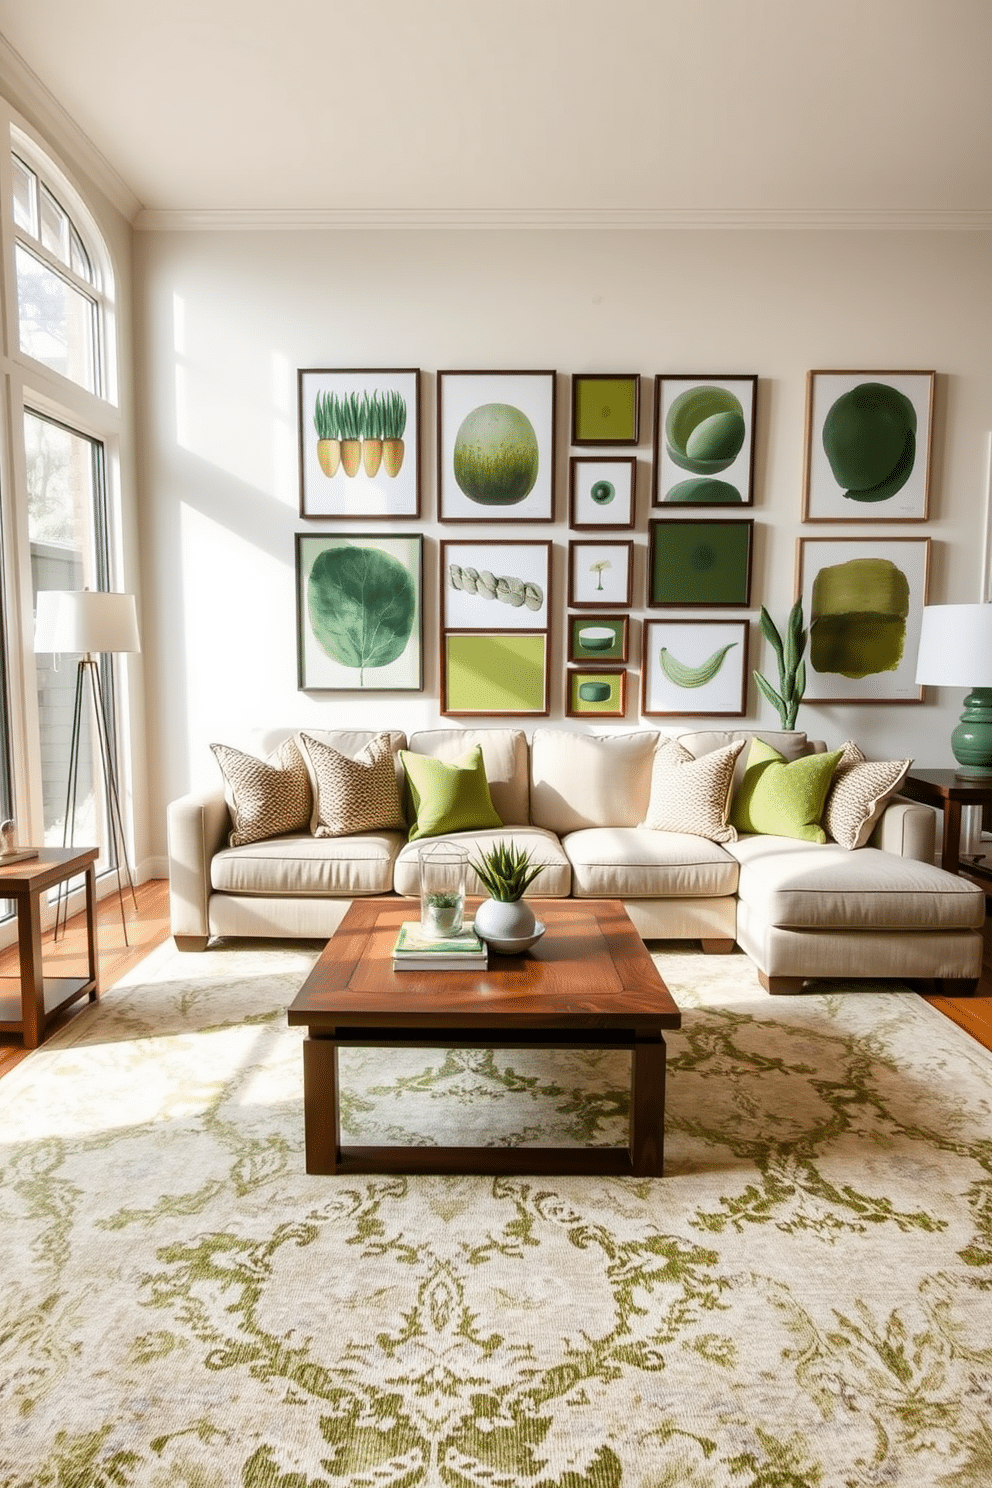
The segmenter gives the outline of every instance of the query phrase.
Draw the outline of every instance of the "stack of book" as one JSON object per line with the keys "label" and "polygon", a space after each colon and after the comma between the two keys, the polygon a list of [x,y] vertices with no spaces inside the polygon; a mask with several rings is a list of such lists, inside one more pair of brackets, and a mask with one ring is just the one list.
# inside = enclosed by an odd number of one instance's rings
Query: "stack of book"
{"label": "stack of book", "polygon": [[392,965],[394,971],[432,969],[473,970],[487,967],[487,946],[475,933],[472,925],[466,925],[460,934],[443,939],[429,939],[424,936],[419,921],[409,921],[402,924],[393,949]]}

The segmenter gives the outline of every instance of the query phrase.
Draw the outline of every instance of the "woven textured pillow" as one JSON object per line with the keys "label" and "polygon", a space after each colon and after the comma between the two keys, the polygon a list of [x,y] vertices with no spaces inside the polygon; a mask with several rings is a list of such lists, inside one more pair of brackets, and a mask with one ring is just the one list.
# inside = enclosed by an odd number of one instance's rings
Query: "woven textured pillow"
{"label": "woven textured pillow", "polygon": [[788,763],[781,754],[758,738],[753,738],[749,752],[744,778],[733,800],[730,818],[739,831],[754,834],[773,835],[820,843],[826,843],[826,834],[820,823],[832,777],[844,751],[807,755]]}
{"label": "woven textured pillow", "polygon": [[737,741],[696,758],[675,739],[666,739],[657,746],[653,758],[650,797],[645,820],[639,825],[655,830],[686,833],[718,842],[731,842],[737,839],[737,831],[727,820],[735,763],[744,746],[744,740]]}
{"label": "woven textured pillow", "polygon": [[310,824],[312,834],[320,839],[369,832],[406,829],[401,803],[395,763],[388,734],[377,735],[353,758],[302,731],[298,737],[308,769],[313,796],[313,808]]}
{"label": "woven textured pillow", "polygon": [[232,846],[241,846],[283,834],[308,830],[312,807],[310,782],[302,754],[292,739],[287,739],[265,760],[226,745],[214,744],[210,745],[224,778],[226,799],[233,821],[228,843]]}
{"label": "woven textured pillow", "polygon": [[476,828],[499,827],[504,824],[492,804],[480,745],[476,745],[451,763],[410,751],[400,750],[416,818],[408,833],[410,841]]}
{"label": "woven textured pillow", "polygon": [[885,761],[869,761],[852,741],[846,741],[823,811],[823,825],[831,838],[849,850],[865,846],[889,799],[895,794],[913,763],[912,759]]}

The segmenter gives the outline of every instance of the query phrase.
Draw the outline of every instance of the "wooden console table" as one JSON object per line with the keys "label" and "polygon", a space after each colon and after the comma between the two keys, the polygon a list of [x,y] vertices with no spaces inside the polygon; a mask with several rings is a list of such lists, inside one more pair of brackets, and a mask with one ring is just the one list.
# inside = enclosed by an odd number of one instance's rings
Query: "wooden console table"
{"label": "wooden console table", "polygon": [[[100,994],[97,950],[95,865],[98,854],[97,848],[40,848],[37,857],[0,866],[0,899],[14,900],[17,912],[20,967],[20,994],[0,994],[0,1033],[22,1033],[25,1048],[35,1048],[41,1042],[49,1022],[62,1010],[84,996],[95,1002]],[[41,932],[41,902],[44,892],[79,874],[85,874],[88,959],[87,977],[46,977],[43,970]],[[13,1016],[19,1000],[20,1017]]]}
{"label": "wooden console table", "polygon": [[992,807],[992,777],[972,777],[960,775],[952,769],[912,768],[899,788],[898,794],[943,811],[943,829],[941,865],[947,871],[958,875],[961,871],[992,882],[992,870],[983,865],[960,859],[961,810],[964,805],[976,805],[986,808]]}

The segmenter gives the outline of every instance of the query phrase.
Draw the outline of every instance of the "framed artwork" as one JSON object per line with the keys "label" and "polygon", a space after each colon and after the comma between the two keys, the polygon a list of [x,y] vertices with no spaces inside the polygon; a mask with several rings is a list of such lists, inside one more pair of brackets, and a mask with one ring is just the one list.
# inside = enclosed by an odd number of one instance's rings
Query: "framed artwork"
{"label": "framed artwork", "polygon": [[736,506],[752,504],[755,449],[754,428],[757,375],[665,375],[655,378],[654,475],[652,506]]}
{"label": "framed artwork", "polygon": [[481,539],[440,542],[441,594],[441,629],[491,631],[548,629],[550,621],[551,541],[490,542]]}
{"label": "framed artwork", "polygon": [[605,458],[580,456],[570,458],[569,525],[576,529],[634,529],[635,523],[636,457]]}
{"label": "framed artwork", "polygon": [[629,607],[632,602],[632,567],[633,541],[585,540],[572,540],[569,544],[568,605],[573,608],[602,608]]}
{"label": "framed artwork", "polygon": [[700,519],[659,519],[649,521],[648,559],[649,563],[648,605],[654,607],[677,606],[747,606],[750,601],[753,519],[740,520]]}
{"label": "framed artwork", "polygon": [[421,536],[388,536],[378,533],[313,535],[296,533],[298,684],[301,691],[378,690],[422,690],[422,628],[423,540]]}
{"label": "framed artwork", "polygon": [[637,445],[639,437],[639,408],[640,376],[636,374],[589,373],[572,375],[572,443],[577,446],[604,445]]}
{"label": "framed artwork", "polygon": [[438,513],[440,521],[550,522],[553,518],[556,382],[554,371],[442,371],[437,374],[438,462]]}
{"label": "framed artwork", "polygon": [[300,469],[300,514],[302,518],[361,519],[418,517],[420,509],[420,374],[418,369],[301,369],[298,373],[298,401]]}
{"label": "framed artwork", "polygon": [[441,637],[441,714],[448,716],[478,715],[491,716],[514,715],[548,716],[549,711],[549,638],[547,632],[509,632],[471,633],[447,631]]}
{"label": "framed artwork", "polygon": [[566,717],[624,718],[626,714],[627,704],[627,671],[622,668],[606,668],[599,670],[587,670],[568,667],[566,671]]}
{"label": "framed artwork", "polygon": [[607,661],[629,661],[629,615],[574,615],[568,617],[567,661],[587,664]]}
{"label": "framed artwork", "polygon": [[915,677],[922,613],[927,598],[930,552],[930,538],[890,537],[872,540],[837,538],[798,539],[798,588],[808,633],[806,702],[922,702],[923,692]]}
{"label": "framed artwork", "polygon": [[749,627],[748,621],[690,620],[645,620],[641,672],[641,711],[644,716],[745,716],[746,709]]}
{"label": "framed artwork", "polygon": [[803,519],[810,522],[925,521],[928,513],[935,373],[931,371],[885,372],[811,371],[807,378],[805,473]]}

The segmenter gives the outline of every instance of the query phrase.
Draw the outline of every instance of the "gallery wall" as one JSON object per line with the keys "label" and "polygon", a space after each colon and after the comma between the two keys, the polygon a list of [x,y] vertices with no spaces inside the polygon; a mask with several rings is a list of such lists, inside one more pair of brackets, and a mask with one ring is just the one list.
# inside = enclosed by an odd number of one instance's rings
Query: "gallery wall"
{"label": "gallery wall", "polygon": [[[165,806],[185,790],[217,780],[209,742],[248,743],[254,728],[276,723],[417,729],[449,724],[439,714],[438,631],[439,541],[500,533],[499,527],[440,524],[436,515],[435,372],[454,369],[556,369],[558,376],[555,519],[521,534],[553,541],[550,720],[522,720],[522,727],[563,725],[569,452],[569,396],[569,373],[610,371],[643,374],[634,533],[634,583],[628,710],[624,723],[568,719],[568,728],[637,728],[641,621],[660,612],[645,608],[651,488],[653,383],[656,374],[758,374],[751,606],[718,615],[750,622],[750,663],[775,678],[775,662],[756,624],[761,603],[782,623],[794,598],[797,537],[930,537],[930,602],[973,601],[982,597],[992,391],[992,243],[981,233],[709,232],[272,232],[136,233],[135,252],[142,576],[151,794],[152,856],[164,854]],[[360,522],[304,521],[299,516],[298,368],[421,368],[423,494],[420,521],[377,519],[367,530],[425,535],[424,692],[299,692],[297,688],[295,534],[365,530]],[[809,369],[936,370],[929,519],[924,523],[809,525],[802,522],[806,374]],[[808,704],[801,708],[797,726],[835,743],[852,736],[871,754],[950,764],[948,736],[960,711],[961,694],[929,691],[925,703]],[[749,683],[746,718],[775,728],[778,716]],[[676,731],[696,723],[688,716],[643,723]],[[686,610],[679,618],[714,618],[714,612]]]}

